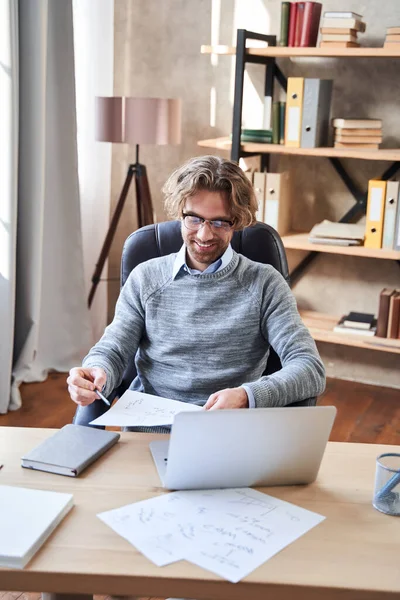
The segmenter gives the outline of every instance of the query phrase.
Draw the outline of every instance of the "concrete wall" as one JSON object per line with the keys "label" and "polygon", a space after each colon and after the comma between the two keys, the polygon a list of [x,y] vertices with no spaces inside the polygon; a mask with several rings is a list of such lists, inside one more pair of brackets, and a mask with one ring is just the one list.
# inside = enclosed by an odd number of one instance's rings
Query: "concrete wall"
{"label": "concrete wall", "polygon": [[[196,144],[197,140],[227,135],[231,131],[235,58],[226,56],[212,57],[200,54],[200,44],[217,43],[235,45],[237,27],[264,33],[279,34],[281,0],[145,0],[115,0],[115,38],[114,95],[181,97],[183,101],[183,143],[177,147],[142,147],[141,160],[147,167],[157,220],[165,219],[160,189],[171,170],[191,156],[208,153]],[[333,116],[383,118],[385,146],[400,147],[400,118],[397,106],[400,96],[400,59],[298,59],[283,59],[279,63],[286,76],[334,78]],[[350,310],[377,312],[379,291],[385,286],[400,287],[400,271],[397,262],[320,254],[294,289],[300,307],[340,315]],[[326,158],[273,157],[272,168],[280,170],[291,169],[294,183],[292,223],[295,230],[306,230],[323,218],[338,219],[353,205],[353,199]],[[381,352],[361,350],[321,343],[319,348],[330,376],[395,387],[400,387],[398,372],[400,356]],[[400,4],[399,0],[369,1],[347,0],[339,6],[337,0],[324,0],[322,10],[352,10],[363,15],[368,31],[361,37],[363,45],[382,46],[387,26],[400,24]],[[261,127],[264,68],[250,64],[246,71],[243,119],[244,126]],[[136,227],[134,186],[120,224],[110,258],[110,319],[118,292],[119,265],[123,241]],[[112,204],[116,201],[124,180],[128,164],[135,161],[133,146],[113,145]],[[344,159],[343,163],[361,188],[366,188],[368,179],[379,176],[390,164],[382,162]],[[298,252],[288,251],[290,263],[298,259]]]}

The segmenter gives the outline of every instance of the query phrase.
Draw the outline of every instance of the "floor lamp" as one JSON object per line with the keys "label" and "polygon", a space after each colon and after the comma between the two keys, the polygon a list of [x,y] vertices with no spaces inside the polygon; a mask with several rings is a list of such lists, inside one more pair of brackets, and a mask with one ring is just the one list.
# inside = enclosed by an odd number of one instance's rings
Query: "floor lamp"
{"label": "floor lamp", "polygon": [[88,305],[90,309],[111,246],[130,187],[133,178],[135,178],[137,214],[138,228],[154,222],[153,210],[146,168],[139,160],[139,144],[153,144],[160,145],[181,143],[181,101],[176,99],[139,98],[125,97],[97,97],[95,114],[96,120],[96,139],[100,141],[136,144],[136,162],[129,165],[124,183],[116,206],[92,277],[92,284],[88,298]]}

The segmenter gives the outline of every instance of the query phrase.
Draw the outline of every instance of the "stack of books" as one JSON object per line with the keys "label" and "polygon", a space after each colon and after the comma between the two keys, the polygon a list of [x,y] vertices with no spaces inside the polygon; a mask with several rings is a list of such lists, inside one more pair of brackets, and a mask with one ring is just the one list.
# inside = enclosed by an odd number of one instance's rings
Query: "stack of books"
{"label": "stack of books", "polygon": [[376,333],[377,321],[374,315],[369,313],[355,312],[351,312],[342,317],[334,328],[334,332],[348,334],[364,336],[374,336]]}
{"label": "stack of books", "polygon": [[382,140],[382,120],[378,119],[351,119],[337,118],[333,120],[334,134],[334,147],[343,148],[378,149]]}
{"label": "stack of books", "polygon": [[400,26],[395,26],[397,27],[391,27],[387,28],[386,36],[384,44],[384,48],[396,49],[400,49]]}
{"label": "stack of books", "polygon": [[291,2],[285,1],[281,3],[281,23],[280,46],[303,47],[315,47],[317,43],[318,32],[322,5],[321,3],[312,1],[298,2]]}
{"label": "stack of books", "polygon": [[376,336],[380,337],[394,339],[400,339],[400,290],[384,288],[380,293]]}
{"label": "stack of books", "polygon": [[[241,132],[241,142],[244,143],[248,142],[265,143],[272,143],[272,138],[273,136],[272,129],[249,129],[243,128]],[[232,138],[232,133],[230,137]]]}
{"label": "stack of books", "polygon": [[363,242],[365,234],[365,224],[353,224],[332,222],[328,220],[325,220],[313,227],[309,234],[309,242],[317,244],[322,244],[342,246],[352,246],[361,245]]}
{"label": "stack of books", "polygon": [[357,37],[358,33],[363,33],[366,29],[366,25],[362,20],[362,16],[356,13],[349,11],[330,11],[323,14],[322,26],[320,30],[321,36],[320,47],[334,48],[343,47],[360,47]]}

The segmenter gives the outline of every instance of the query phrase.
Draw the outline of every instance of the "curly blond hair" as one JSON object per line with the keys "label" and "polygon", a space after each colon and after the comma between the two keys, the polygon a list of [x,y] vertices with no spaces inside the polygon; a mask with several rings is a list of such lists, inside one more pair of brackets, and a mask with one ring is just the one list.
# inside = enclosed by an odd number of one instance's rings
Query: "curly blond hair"
{"label": "curly blond hair", "polygon": [[247,178],[240,167],[232,161],[215,156],[209,156],[193,157],[172,173],[162,188],[165,197],[164,204],[167,215],[174,219],[181,219],[187,198],[194,196],[198,191],[204,190],[221,193],[225,195],[229,203],[232,221],[236,230],[242,229],[255,223],[256,219],[255,215],[258,207],[252,184]]}

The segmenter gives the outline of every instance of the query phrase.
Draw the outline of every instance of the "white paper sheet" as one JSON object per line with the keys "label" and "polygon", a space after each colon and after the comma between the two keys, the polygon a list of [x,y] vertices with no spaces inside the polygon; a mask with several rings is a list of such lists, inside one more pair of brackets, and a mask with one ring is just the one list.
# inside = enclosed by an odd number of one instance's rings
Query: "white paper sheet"
{"label": "white paper sheet", "polygon": [[192,404],[169,399],[139,392],[128,390],[121,397],[105,414],[90,422],[90,424],[109,426],[159,426],[172,425],[175,415],[183,411],[194,411],[203,410],[202,407]]}
{"label": "white paper sheet", "polygon": [[104,522],[129,541],[158,566],[162,566],[183,558],[211,571],[232,582],[237,582],[296,539],[321,522],[325,517],[249,488],[175,492],[137,503],[98,515]]}

